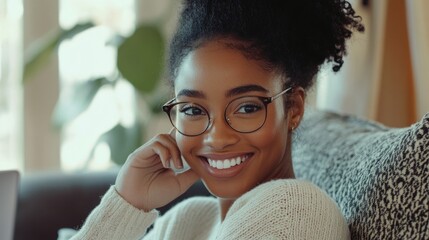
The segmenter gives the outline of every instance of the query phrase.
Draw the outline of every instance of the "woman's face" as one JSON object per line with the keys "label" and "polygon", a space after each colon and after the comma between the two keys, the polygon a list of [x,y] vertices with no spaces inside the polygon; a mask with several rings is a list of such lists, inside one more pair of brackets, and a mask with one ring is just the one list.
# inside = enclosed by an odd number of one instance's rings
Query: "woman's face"
{"label": "woman's face", "polygon": [[[198,136],[188,137],[176,132],[176,140],[181,153],[191,167],[201,178],[206,186],[213,195],[223,198],[236,198],[258,185],[273,179],[284,178],[289,178],[293,176],[288,140],[289,118],[288,114],[284,109],[283,97],[280,97],[267,106],[267,116],[266,121],[262,128],[252,133],[240,133],[231,128],[224,118],[225,109],[230,101],[239,97],[253,95],[267,97],[271,97],[283,90],[283,82],[278,74],[264,69],[261,62],[247,58],[238,50],[226,47],[225,42],[217,41],[211,41],[190,52],[184,59],[179,69],[175,83],[175,93],[177,100],[196,103],[204,107],[208,112],[213,121],[210,127],[202,134]],[[233,160],[236,165],[239,158],[242,162],[240,164],[222,169],[210,166],[209,160],[218,164],[219,160],[223,167],[228,160],[230,166]]]}

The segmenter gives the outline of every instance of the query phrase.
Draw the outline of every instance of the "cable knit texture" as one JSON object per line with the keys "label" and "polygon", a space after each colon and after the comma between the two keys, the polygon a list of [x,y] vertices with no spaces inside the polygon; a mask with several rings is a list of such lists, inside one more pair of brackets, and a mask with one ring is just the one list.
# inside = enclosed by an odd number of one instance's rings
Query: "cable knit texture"
{"label": "cable knit texture", "polygon": [[261,185],[239,198],[231,207],[222,225],[217,239],[328,239],[348,239],[348,230],[347,225],[335,203],[323,192],[310,182],[294,180],[277,180],[269,183]]}
{"label": "cable knit texture", "polygon": [[146,213],[134,207],[127,202],[118,194],[113,186],[112,186],[103,198],[99,206],[92,211],[81,230],[72,238],[73,240],[84,239],[88,240],[105,239],[137,239],[145,233],[146,229],[141,227],[144,226],[149,227],[157,217],[158,213],[156,210]]}
{"label": "cable knit texture", "polygon": [[294,141],[292,155],[295,174],[299,179],[307,179],[328,193],[338,204],[348,222],[352,240],[382,240],[429,239],[429,112],[422,119],[409,127],[399,128],[390,128],[377,123],[350,115],[313,110],[307,107],[303,122]]}
{"label": "cable knit texture", "polygon": [[[217,200],[213,197],[193,197],[178,204],[163,216],[158,218],[152,229],[143,239],[173,239],[177,240],[202,239],[220,239],[224,240],[243,239],[291,239],[298,240],[302,239],[333,240],[349,239],[349,234],[347,224],[335,202],[324,192],[311,183],[303,180],[290,180],[281,179],[262,184],[248,192],[235,201],[229,210],[223,222],[221,222],[219,205]],[[148,213],[136,209],[120,197],[113,187],[105,195],[100,204],[90,215],[82,228],[72,239],[115,239],[138,239],[142,237],[148,228],[157,218],[158,212],[154,210]]]}

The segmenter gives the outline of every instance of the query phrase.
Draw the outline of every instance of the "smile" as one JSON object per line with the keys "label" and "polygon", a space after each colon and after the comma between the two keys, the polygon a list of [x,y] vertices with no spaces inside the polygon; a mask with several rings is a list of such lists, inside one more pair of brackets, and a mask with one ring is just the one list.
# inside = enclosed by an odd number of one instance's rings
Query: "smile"
{"label": "smile", "polygon": [[240,156],[233,158],[230,159],[216,160],[208,158],[207,159],[207,160],[210,166],[217,169],[228,169],[237,165],[239,165],[244,162],[246,161],[249,156],[247,155],[242,155],[244,156]]}
{"label": "smile", "polygon": [[240,154],[236,153],[234,154],[227,154],[223,155],[213,154],[200,155],[203,164],[202,165],[211,176],[217,178],[222,178],[226,179],[237,175],[246,168],[254,154],[252,153],[242,153]]}

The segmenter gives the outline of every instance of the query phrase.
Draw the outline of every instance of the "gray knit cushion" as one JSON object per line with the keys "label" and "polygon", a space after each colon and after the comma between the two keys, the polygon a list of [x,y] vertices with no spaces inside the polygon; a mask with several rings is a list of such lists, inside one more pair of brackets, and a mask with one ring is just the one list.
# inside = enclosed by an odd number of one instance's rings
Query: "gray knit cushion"
{"label": "gray knit cushion", "polygon": [[312,110],[306,112],[303,123],[296,133],[293,149],[294,168],[297,177],[310,180],[323,189],[337,202],[348,222],[352,239],[429,239],[429,112],[422,120],[407,128],[389,128],[379,124],[354,117],[319,111]]}

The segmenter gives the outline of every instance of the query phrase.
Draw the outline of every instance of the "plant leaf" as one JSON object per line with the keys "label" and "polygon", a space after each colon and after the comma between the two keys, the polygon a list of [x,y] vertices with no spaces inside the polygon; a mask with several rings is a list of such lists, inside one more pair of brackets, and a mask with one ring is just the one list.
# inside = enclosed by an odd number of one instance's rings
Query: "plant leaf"
{"label": "plant leaf", "polygon": [[25,61],[23,77],[24,84],[29,78],[33,74],[43,65],[48,61],[53,54],[56,48],[60,41],[60,37],[61,33],[53,32],[34,42],[25,53]]}
{"label": "plant leaf", "polygon": [[117,66],[123,77],[129,81],[138,91],[145,93],[149,93],[156,87],[161,75],[163,67],[164,45],[164,39],[160,31],[157,27],[148,25],[140,25],[130,37],[125,39],[123,43],[119,47],[117,57]]}
{"label": "plant leaf", "polygon": [[61,41],[72,38],[76,35],[86,30],[95,26],[94,23],[90,22],[85,22],[87,23],[81,23],[74,26],[72,28],[61,31],[60,37],[60,41]]}
{"label": "plant leaf", "polygon": [[96,146],[102,142],[106,142],[109,146],[111,153],[111,157],[112,161],[121,166],[126,160],[129,154],[131,153],[141,145],[142,141],[142,128],[141,124],[137,121],[135,121],[135,124],[128,128],[125,127],[120,124],[118,124],[110,130],[102,135],[97,142]]}
{"label": "plant leaf", "polygon": [[96,79],[78,83],[73,87],[69,88],[65,88],[60,94],[60,98],[55,107],[53,117],[53,121],[55,126],[60,128],[67,123],[73,120],[89,107],[89,106],[99,89],[106,84],[111,84],[106,78],[98,78]]}
{"label": "plant leaf", "polygon": [[81,32],[94,26],[94,23],[84,23],[76,25],[71,29],[55,31],[48,33],[48,34],[32,43],[28,49],[25,54],[25,62],[23,78],[24,84],[28,79],[33,74],[45,64],[55,52],[58,46],[63,40],[71,38],[77,34]]}

